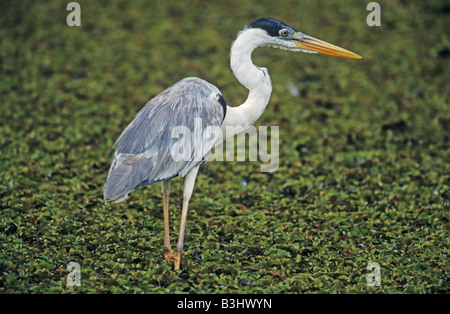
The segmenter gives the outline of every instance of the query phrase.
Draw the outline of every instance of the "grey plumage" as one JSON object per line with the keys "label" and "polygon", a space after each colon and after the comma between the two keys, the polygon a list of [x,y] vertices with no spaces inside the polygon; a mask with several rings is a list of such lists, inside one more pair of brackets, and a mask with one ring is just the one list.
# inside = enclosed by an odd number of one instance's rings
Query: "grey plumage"
{"label": "grey plumage", "polygon": [[[116,143],[117,148],[104,189],[104,197],[105,201],[119,202],[125,199],[129,192],[141,186],[157,183],[179,175],[183,176],[205,159],[211,151],[214,145],[214,141],[202,140],[194,137],[203,136],[203,132],[207,126],[219,127],[224,119],[226,107],[222,96],[215,86],[199,78],[190,77],[182,80],[167,89],[146,104],[122,133]],[[173,155],[173,148],[183,146],[183,153],[185,157],[178,161]],[[189,136],[182,136],[175,132],[177,127],[187,128]]]}

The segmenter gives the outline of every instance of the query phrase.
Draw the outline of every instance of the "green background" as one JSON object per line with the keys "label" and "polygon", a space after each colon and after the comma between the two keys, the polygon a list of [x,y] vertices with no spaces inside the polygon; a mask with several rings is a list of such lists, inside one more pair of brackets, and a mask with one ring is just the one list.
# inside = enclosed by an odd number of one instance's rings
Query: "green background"
{"label": "green background", "polygon": [[[2,1],[0,23],[0,293],[449,293],[450,119],[448,82],[450,47],[448,28],[450,9],[447,1],[381,1],[381,27],[369,27],[366,23],[368,1],[158,1],[107,1],[81,1],[81,27],[69,27],[66,23],[68,1]],[[163,229],[161,186],[157,184],[134,191],[124,203],[103,205],[102,190],[117,137],[138,111],[150,99],[185,76],[197,76],[217,85],[230,106],[240,105],[249,92],[236,81],[229,68],[229,49],[238,31],[257,18],[272,16],[307,34],[348,49],[363,56],[361,61],[263,48],[254,51],[253,63],[269,68],[274,88],[270,104],[255,126],[280,126],[280,166],[274,173],[260,173],[261,162],[210,162],[200,169],[188,217],[184,257],[181,271],[172,271],[173,263],[162,259]],[[174,245],[177,238],[183,180],[172,179],[171,208],[171,240]],[[81,268],[81,286],[70,287],[66,283],[69,262],[78,262]],[[368,286],[366,280],[368,263],[379,262],[382,286]]]}

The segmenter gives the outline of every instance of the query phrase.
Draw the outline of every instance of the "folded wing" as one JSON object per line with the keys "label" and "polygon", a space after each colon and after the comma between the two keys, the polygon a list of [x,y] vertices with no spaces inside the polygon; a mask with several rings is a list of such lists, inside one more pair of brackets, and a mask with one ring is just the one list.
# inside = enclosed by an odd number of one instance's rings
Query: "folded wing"
{"label": "folded wing", "polygon": [[222,96],[215,86],[201,79],[191,77],[183,80],[170,87],[151,100],[141,110],[123,132],[116,143],[117,148],[104,189],[104,197],[105,201],[119,202],[125,199],[129,192],[141,186],[157,183],[179,175],[184,176],[207,157],[214,146],[214,142],[203,138],[204,130],[209,127],[220,127],[225,115],[226,106]]}

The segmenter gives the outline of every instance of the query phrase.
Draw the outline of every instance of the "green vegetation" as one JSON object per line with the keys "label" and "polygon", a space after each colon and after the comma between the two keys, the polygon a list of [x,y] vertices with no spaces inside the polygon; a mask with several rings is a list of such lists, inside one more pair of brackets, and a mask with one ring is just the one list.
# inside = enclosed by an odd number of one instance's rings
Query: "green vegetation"
{"label": "green vegetation", "polygon": [[[366,25],[366,3],[358,1],[193,1],[188,4],[172,1],[80,1],[82,27],[66,26],[66,1],[49,1],[13,1],[1,3],[0,72],[0,293],[449,293],[450,125],[449,93],[450,41],[448,36],[449,8],[447,1],[382,1],[381,28]],[[103,205],[102,188],[106,178],[115,140],[141,107],[161,91],[186,76],[198,76],[218,86],[230,105],[240,105],[248,95],[246,89],[238,84],[229,68],[229,48],[239,29],[263,15],[277,18],[305,33],[362,54],[363,60],[350,60],[328,56],[295,53],[263,47],[254,52],[254,63],[270,69],[274,90],[269,107],[256,125],[280,125],[280,167],[273,173],[259,173],[260,162],[210,162],[201,169],[190,207],[181,272],[172,270],[173,263],[162,259],[163,230],[162,197],[159,184],[134,191],[124,203]],[[176,242],[182,194],[182,179],[172,180],[171,211],[172,244]],[[81,264],[81,286],[69,287],[66,282],[69,261]],[[381,269],[381,286],[368,286],[366,280],[369,262],[378,262]],[[298,89],[299,97],[289,93],[292,85]]]}

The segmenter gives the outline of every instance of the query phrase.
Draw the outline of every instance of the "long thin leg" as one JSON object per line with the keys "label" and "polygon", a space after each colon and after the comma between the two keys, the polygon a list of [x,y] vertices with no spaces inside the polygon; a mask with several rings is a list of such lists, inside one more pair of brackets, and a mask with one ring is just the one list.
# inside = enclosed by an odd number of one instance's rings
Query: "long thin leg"
{"label": "long thin leg", "polygon": [[198,172],[199,166],[194,168],[186,175],[184,183],[183,201],[181,218],[180,227],[179,239],[178,240],[177,249],[173,258],[174,260],[174,269],[177,270],[180,268],[181,256],[182,256],[185,227],[186,221],[189,202],[192,194],[195,183],[196,177]]}
{"label": "long thin leg", "polygon": [[169,201],[170,185],[170,181],[168,180],[162,182],[163,201],[164,221],[164,258],[167,259],[172,259],[173,257],[173,251],[171,248],[169,236]]}

